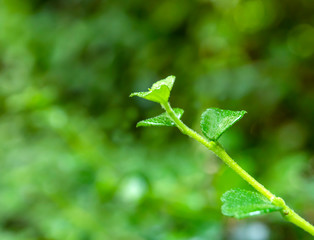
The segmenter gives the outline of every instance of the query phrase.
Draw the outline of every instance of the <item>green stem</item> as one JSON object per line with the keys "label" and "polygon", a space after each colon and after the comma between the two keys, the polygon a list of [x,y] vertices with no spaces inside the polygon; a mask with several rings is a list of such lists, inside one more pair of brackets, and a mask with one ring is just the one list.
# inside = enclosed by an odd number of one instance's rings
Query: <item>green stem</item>
{"label": "green stem", "polygon": [[282,214],[285,218],[287,220],[293,223],[314,236],[314,226],[309,223],[297,214],[290,208],[286,205],[283,199],[279,197],[277,197],[256,180],[236,163],[217,142],[209,141],[185,125],[176,115],[168,102],[161,105],[166,111],[171,119],[173,120],[180,131],[184,134],[196,140],[201,143],[214,153],[221,159],[231,168],[254,188],[263,195],[276,206],[282,207]]}

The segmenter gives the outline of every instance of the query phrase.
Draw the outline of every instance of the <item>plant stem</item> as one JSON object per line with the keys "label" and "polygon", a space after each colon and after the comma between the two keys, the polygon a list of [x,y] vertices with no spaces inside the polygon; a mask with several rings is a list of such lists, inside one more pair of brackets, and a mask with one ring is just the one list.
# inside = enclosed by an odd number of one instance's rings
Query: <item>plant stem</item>
{"label": "plant stem", "polygon": [[176,115],[168,102],[160,105],[165,109],[169,116],[175,123],[179,130],[184,134],[196,140],[201,143],[214,153],[232,169],[246,181],[254,188],[268,199],[272,203],[277,206],[282,207],[281,212],[285,219],[293,223],[314,236],[314,226],[312,225],[297,214],[290,208],[286,205],[283,199],[279,197],[277,197],[256,180],[242,168],[230,157],[219,143],[213,141],[209,141],[185,125]]}

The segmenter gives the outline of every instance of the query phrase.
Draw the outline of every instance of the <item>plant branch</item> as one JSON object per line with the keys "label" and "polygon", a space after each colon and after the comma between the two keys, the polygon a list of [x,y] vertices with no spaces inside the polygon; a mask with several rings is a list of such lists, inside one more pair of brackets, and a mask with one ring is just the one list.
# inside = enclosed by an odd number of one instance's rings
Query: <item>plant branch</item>
{"label": "plant branch", "polygon": [[175,124],[182,133],[196,140],[201,143],[214,153],[224,162],[254,188],[268,199],[272,203],[277,206],[282,207],[281,212],[285,219],[293,223],[314,236],[314,226],[312,225],[297,214],[290,208],[286,205],[283,199],[279,197],[277,197],[256,180],[241,167],[230,157],[219,143],[213,141],[209,141],[185,125],[176,115],[168,102],[160,104],[164,108],[168,115],[173,120]]}

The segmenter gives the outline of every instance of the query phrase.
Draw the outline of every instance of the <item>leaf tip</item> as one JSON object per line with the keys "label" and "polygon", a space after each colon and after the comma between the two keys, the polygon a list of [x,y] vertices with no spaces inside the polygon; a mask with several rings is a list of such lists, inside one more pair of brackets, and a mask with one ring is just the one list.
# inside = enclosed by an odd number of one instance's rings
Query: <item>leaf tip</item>
{"label": "leaf tip", "polygon": [[130,97],[139,96],[140,92],[135,92],[133,93],[132,93],[128,96]]}
{"label": "leaf tip", "polygon": [[240,113],[242,116],[243,117],[246,113],[247,115],[247,111],[243,110],[241,110]]}
{"label": "leaf tip", "polygon": [[143,126],[142,121],[141,121],[136,124],[136,128]]}

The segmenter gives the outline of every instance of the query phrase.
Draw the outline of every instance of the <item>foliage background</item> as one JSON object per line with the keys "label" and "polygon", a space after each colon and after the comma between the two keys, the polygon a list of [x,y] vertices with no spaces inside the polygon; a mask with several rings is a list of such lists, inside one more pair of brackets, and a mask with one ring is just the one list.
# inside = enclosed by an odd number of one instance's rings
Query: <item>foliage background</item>
{"label": "foliage background", "polygon": [[272,191],[285,199],[287,203],[308,220],[314,224],[314,107],[314,5],[312,0],[161,0],[157,1],[127,0],[0,0],[0,225],[0,239],[7,240],[33,239],[48,240],[96,240],[187,239],[191,240],[220,239],[236,240],[311,239],[309,235],[291,224],[284,222],[279,214],[274,213],[266,216],[238,221],[224,216],[220,213],[220,197],[224,191],[236,187],[251,189],[248,185],[201,146],[182,135],[175,128],[135,129],[136,121],[159,114],[161,110],[158,105],[139,99],[129,99],[128,95],[134,91],[147,89],[153,82],[172,74],[178,76],[171,98],[172,106],[185,108],[184,122],[198,130],[200,114],[209,106],[235,110],[245,109],[249,114],[222,137],[221,141],[231,155],[246,169]]}

